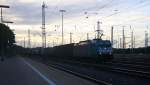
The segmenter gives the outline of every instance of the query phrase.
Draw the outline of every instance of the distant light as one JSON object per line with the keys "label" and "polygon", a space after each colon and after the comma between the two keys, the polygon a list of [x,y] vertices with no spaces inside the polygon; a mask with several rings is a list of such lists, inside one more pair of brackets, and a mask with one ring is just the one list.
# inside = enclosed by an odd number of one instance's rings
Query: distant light
{"label": "distant light", "polygon": [[7,5],[0,5],[0,8],[11,8]]}

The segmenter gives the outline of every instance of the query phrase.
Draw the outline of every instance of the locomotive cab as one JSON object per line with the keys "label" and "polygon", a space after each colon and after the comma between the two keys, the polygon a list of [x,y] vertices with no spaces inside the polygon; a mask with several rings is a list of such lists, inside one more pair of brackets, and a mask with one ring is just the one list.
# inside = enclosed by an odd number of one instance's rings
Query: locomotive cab
{"label": "locomotive cab", "polygon": [[110,41],[108,40],[95,39],[94,42],[96,50],[96,53],[99,58],[110,59],[114,58],[113,57],[112,45]]}

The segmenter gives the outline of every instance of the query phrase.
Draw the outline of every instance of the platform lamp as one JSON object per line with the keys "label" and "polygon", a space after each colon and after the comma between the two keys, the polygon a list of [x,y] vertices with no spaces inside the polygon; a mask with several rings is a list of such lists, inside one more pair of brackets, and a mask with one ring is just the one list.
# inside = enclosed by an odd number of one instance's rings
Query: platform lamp
{"label": "platform lamp", "polygon": [[7,5],[0,5],[1,13],[1,23],[3,23],[3,13],[2,9],[5,8],[11,8]]}

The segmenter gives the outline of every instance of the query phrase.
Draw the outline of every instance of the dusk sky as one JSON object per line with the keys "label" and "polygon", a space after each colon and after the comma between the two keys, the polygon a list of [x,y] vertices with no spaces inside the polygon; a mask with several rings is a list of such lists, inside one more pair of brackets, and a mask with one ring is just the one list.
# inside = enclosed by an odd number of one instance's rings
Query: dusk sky
{"label": "dusk sky", "polygon": [[[102,22],[101,27],[101,28],[104,32],[103,40],[104,39],[110,39],[110,32],[111,26],[114,26],[114,30],[115,40],[119,42],[118,40],[121,38],[122,34],[122,26],[125,26],[126,40],[127,44],[128,43],[130,42],[131,30],[135,30],[134,31],[134,35],[136,38],[137,46],[142,46],[144,45],[144,41],[145,31],[146,31],[150,32],[150,0],[44,0],[45,4],[47,5],[46,12],[46,22],[47,42],[48,46],[57,45],[61,43],[61,12],[60,14],[59,10],[63,9],[67,11],[64,13],[64,27],[65,43],[69,43],[69,33],[72,32],[73,34],[73,42],[77,42],[81,40],[86,40],[87,38],[87,33],[89,33],[90,40],[91,38],[92,40],[95,36],[95,31],[97,28],[97,24],[96,26],[97,21],[98,21]],[[10,28],[15,30],[17,44],[21,45],[22,42],[25,36],[26,41],[26,43],[28,39],[27,36],[27,30],[30,29],[31,31],[32,46],[35,47],[41,46],[41,6],[43,2],[43,0],[0,0],[0,4],[3,5],[8,5],[11,7],[8,9],[3,9],[4,20],[9,20],[15,22],[13,24],[9,24]],[[148,30],[147,28],[148,25]],[[130,28],[131,25],[131,29]]]}

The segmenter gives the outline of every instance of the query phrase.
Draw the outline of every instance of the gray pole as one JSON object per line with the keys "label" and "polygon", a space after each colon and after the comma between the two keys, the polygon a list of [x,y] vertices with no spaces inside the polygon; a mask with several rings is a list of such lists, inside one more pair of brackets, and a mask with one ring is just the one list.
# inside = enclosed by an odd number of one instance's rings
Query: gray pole
{"label": "gray pole", "polygon": [[124,27],[126,26],[123,26],[123,32],[122,30],[123,36],[123,50],[125,47],[125,38]]}
{"label": "gray pole", "polygon": [[63,26],[64,22],[63,24],[63,15],[64,17],[63,13],[67,11],[63,10],[60,10],[60,11],[62,14],[62,46],[64,43],[64,37]]}
{"label": "gray pole", "polygon": [[31,48],[31,42],[30,33],[30,29],[28,29],[28,48]]}
{"label": "gray pole", "polygon": [[42,8],[42,47],[45,48],[46,48],[46,38],[45,25],[45,10],[46,6],[44,2],[43,1]]}
{"label": "gray pole", "polygon": [[3,20],[2,9],[1,7],[1,9],[1,24]]}
{"label": "gray pole", "polygon": [[112,25],[111,32],[111,38],[112,48],[113,46],[113,31],[114,27]]}
{"label": "gray pole", "polygon": [[134,40],[133,39],[133,31],[132,29],[131,36],[131,48],[133,49],[134,46],[133,45]]}
{"label": "gray pole", "polygon": [[97,38],[100,39],[100,22],[98,20],[97,25]]}
{"label": "gray pole", "polygon": [[54,44],[55,44],[53,39],[53,46],[54,48]]}
{"label": "gray pole", "polygon": [[63,26],[63,11],[62,13],[62,46],[64,43],[64,37]]}
{"label": "gray pole", "polygon": [[26,45],[25,44],[25,36],[24,39],[24,49]]}
{"label": "gray pole", "polygon": [[148,25],[147,28],[147,44],[149,47],[149,34]]}
{"label": "gray pole", "polygon": [[134,39],[133,42],[134,40],[133,47],[136,48],[136,40],[134,35]]}
{"label": "gray pole", "polygon": [[97,24],[97,31],[96,29],[97,33],[97,39],[101,39],[101,38],[103,34],[101,29],[100,31],[100,24],[103,23],[98,21]]}
{"label": "gray pole", "polygon": [[133,36],[133,31],[130,24],[131,36],[131,54],[133,51],[133,43],[134,45],[133,41],[134,43]]}
{"label": "gray pole", "polygon": [[120,48],[122,48],[122,39],[120,37]]}
{"label": "gray pole", "polygon": [[89,40],[89,33],[87,33],[87,40]]}
{"label": "gray pole", "polygon": [[120,48],[120,45],[119,47],[120,43],[120,38],[118,36],[118,48]]}
{"label": "gray pole", "polygon": [[145,33],[145,47],[148,47],[148,34],[146,30]]}
{"label": "gray pole", "polygon": [[72,33],[70,31],[70,45],[72,42]]}

